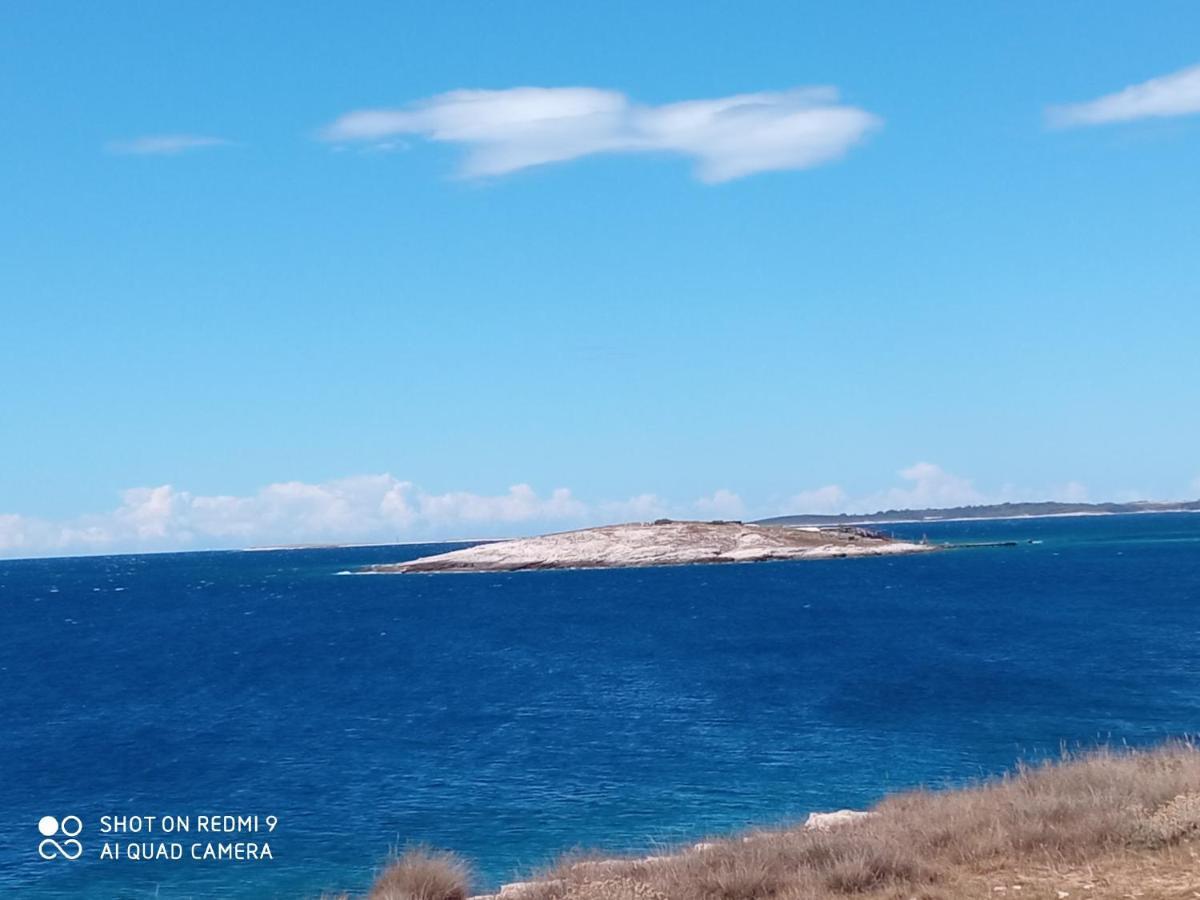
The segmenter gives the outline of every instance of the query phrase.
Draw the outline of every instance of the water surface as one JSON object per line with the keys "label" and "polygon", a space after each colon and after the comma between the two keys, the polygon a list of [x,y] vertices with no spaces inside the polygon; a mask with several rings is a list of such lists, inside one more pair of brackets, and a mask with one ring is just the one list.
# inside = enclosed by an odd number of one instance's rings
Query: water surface
{"label": "water surface", "polygon": [[[892,526],[898,534],[935,540],[1018,540],[1020,545],[908,557],[663,568],[458,575],[345,577],[337,571],[449,549],[438,546],[181,554],[0,562],[0,895],[30,898],[297,898],[332,888],[361,889],[390,846],[418,841],[455,849],[477,862],[483,886],[494,885],[577,845],[625,851],[758,823],[786,822],[814,810],[865,806],[890,789],[971,779],[1068,745],[1105,741],[1147,743],[1200,728],[1200,515],[1166,514]],[[101,815],[278,815],[270,862],[140,862],[99,860]],[[45,814],[80,816],[85,854],[75,862],[39,859],[37,821]]]}

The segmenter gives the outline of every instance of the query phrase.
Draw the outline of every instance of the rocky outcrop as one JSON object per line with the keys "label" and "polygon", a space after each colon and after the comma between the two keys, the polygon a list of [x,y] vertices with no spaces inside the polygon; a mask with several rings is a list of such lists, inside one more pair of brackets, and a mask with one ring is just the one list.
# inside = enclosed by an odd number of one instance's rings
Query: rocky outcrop
{"label": "rocky outcrop", "polygon": [[484,544],[406,562],[373,566],[364,571],[371,573],[487,572],[566,568],[606,568],[869,556],[924,552],[935,548],[929,545],[901,541],[860,529],[824,529],[749,525],[738,522],[698,522],[661,520],[655,523],[608,526]]}
{"label": "rocky outcrop", "polygon": [[833,812],[823,813],[813,813],[808,816],[804,826],[807,829],[823,831],[856,823],[873,814],[868,812],[844,809]]}

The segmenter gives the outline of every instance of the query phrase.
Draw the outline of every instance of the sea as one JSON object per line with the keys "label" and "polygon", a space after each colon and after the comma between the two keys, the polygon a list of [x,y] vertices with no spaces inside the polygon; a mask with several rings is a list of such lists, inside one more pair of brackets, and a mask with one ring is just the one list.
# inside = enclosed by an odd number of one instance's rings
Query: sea
{"label": "sea", "polygon": [[472,862],[480,891],[520,878],[568,851],[643,852],[744,828],[794,823],[813,811],[866,807],[890,791],[964,784],[1037,759],[1103,744],[1143,746],[1200,730],[1200,514],[1144,514],[891,525],[895,535],[941,543],[1015,542],[904,557],[496,574],[353,576],[358,567],[437,553],[447,545],[137,555],[0,562],[0,897],[24,898],[316,898],[324,891],[363,891],[392,851],[419,844],[454,850]]}

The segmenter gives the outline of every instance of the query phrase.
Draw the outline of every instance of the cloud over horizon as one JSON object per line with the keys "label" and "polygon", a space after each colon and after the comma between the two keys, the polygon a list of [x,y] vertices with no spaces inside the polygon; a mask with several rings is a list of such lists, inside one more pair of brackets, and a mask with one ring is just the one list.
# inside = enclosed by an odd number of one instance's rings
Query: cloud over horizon
{"label": "cloud over horizon", "polygon": [[119,155],[131,155],[144,156],[153,155],[164,156],[177,155],[193,150],[229,146],[232,142],[221,137],[187,134],[159,134],[141,136],[125,140],[112,141],[106,144],[106,149],[111,153]]}
{"label": "cloud over horizon", "polygon": [[488,496],[463,491],[433,494],[387,474],[356,476],[317,484],[294,481],[271,484],[248,496],[198,495],[167,485],[134,488],[122,492],[120,506],[108,513],[55,522],[16,515],[0,515],[0,556],[26,553],[36,555],[69,552],[97,553],[122,551],[388,541],[414,538],[471,537],[510,533],[520,524],[579,520],[588,509],[565,488],[540,497],[528,484],[513,485],[506,493]]}
{"label": "cloud over horizon", "polygon": [[[920,462],[898,471],[899,485],[856,496],[835,484],[799,492],[777,506],[751,503],[728,487],[689,501],[675,502],[655,493],[642,493],[623,500],[588,502],[562,486],[542,495],[523,482],[499,494],[480,494],[468,491],[431,492],[386,473],[355,476],[318,483],[295,481],[272,483],[248,495],[201,495],[167,485],[122,490],[118,507],[109,511],[58,521],[0,512],[0,558],[12,557],[323,544],[381,543],[507,537],[547,531],[662,518],[751,520],[777,514],[859,514],[906,508],[928,508],[1038,500],[1087,501],[1087,488],[1075,481],[1042,491],[1006,485],[994,491],[980,490],[972,481],[928,462]],[[1146,499],[1141,494],[1117,499]]]}
{"label": "cloud over horizon", "polygon": [[1076,480],[1040,491],[1009,484],[990,492],[978,489],[972,480],[952,473],[933,463],[919,462],[897,472],[902,481],[901,485],[855,497],[839,485],[834,484],[803,491],[791,497],[781,508],[781,514],[865,514],[893,510],[939,508],[1048,500],[1088,502],[1088,490]]}
{"label": "cloud over horizon", "polygon": [[455,90],[397,108],[365,109],[345,113],[322,131],[321,138],[332,143],[387,144],[403,136],[419,136],[431,141],[459,144],[467,150],[459,173],[467,178],[499,175],[530,167],[606,153],[670,153],[694,159],[696,178],[712,184],[767,171],[803,169],[836,160],[882,125],[882,119],[864,110],[840,103],[835,87],[818,87],[677,102],[657,106],[637,104],[620,92],[588,87],[520,87],[502,90]]}
{"label": "cloud over horizon", "polygon": [[1127,87],[1122,90],[1085,102],[1052,106],[1046,110],[1047,121],[1054,127],[1069,127],[1127,122],[1147,118],[1173,117],[1200,113],[1200,64]]}
{"label": "cloud over horizon", "polygon": [[[0,515],[0,557],[234,548],[322,543],[363,543],[517,536],[534,531],[628,521],[647,521],[673,514],[686,518],[691,504],[674,508],[661,497],[648,493],[617,501],[587,504],[562,487],[543,495],[522,482],[495,496],[463,491],[432,493],[389,474],[355,476],[319,483],[294,481],[269,484],[249,496],[199,495],[167,485],[122,490],[118,507],[108,512],[55,521],[9,513]],[[696,508],[715,502],[713,509],[740,509],[740,498],[728,491],[695,502]]]}

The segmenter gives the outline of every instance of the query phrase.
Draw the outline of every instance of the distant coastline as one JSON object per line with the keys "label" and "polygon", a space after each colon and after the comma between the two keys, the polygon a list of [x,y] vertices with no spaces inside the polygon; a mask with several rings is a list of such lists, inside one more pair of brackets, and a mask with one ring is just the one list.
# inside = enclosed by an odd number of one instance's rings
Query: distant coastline
{"label": "distant coastline", "polygon": [[[1072,504],[1049,502],[944,508],[891,510],[867,514],[846,514],[830,515],[796,514],[752,520],[749,524],[761,526],[803,526],[825,528],[921,523],[1045,519],[1059,518],[1180,513],[1200,513],[1200,500],[1174,503],[1141,501],[1125,503]],[[103,550],[69,553],[46,553],[23,556],[0,556],[0,562],[8,563],[34,560],[108,558],[195,553],[254,553],[444,545],[475,545],[522,539],[517,537],[488,536],[480,537],[427,538],[419,540],[316,542],[292,544],[239,546],[210,546],[107,551]],[[1052,511],[1016,511],[1028,507],[1063,507]]]}
{"label": "distant coastline", "polygon": [[948,521],[999,520],[1190,512],[1200,512],[1200,500],[1181,502],[1138,501],[1127,503],[1071,503],[1052,501],[1024,503],[1007,503],[956,507],[889,510],[866,514],[842,514],[828,515],[800,514],[777,516],[756,520],[755,524],[790,526],[844,526],[882,524],[898,524]]}

